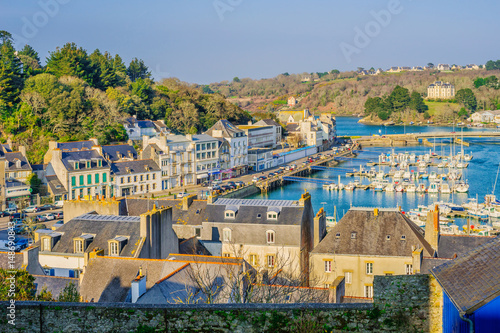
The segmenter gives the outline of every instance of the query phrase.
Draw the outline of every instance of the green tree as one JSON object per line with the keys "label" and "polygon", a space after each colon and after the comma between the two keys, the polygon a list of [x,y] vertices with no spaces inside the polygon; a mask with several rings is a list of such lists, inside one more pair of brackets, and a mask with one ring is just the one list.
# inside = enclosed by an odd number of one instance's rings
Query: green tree
{"label": "green tree", "polygon": [[478,88],[484,85],[485,84],[484,79],[485,78],[479,78],[479,77],[474,80],[474,87],[477,88]]}
{"label": "green tree", "polygon": [[382,120],[386,120],[390,117],[389,116],[388,112],[381,110],[377,113],[378,117]]}
{"label": "green tree", "polygon": [[19,95],[23,85],[22,70],[22,66],[19,58],[15,55],[15,51],[10,40],[6,36],[0,48],[0,105],[4,105],[12,109],[19,99]]}
{"label": "green tree", "polygon": [[237,77],[234,77],[233,79],[233,83],[234,82],[238,83],[242,81]]}
{"label": "green tree", "polygon": [[466,118],[468,117],[468,113],[466,109],[463,106],[458,113],[458,116],[462,118]]}
{"label": "green tree", "polygon": [[1,45],[5,44],[7,42],[13,43],[13,39],[12,34],[4,30],[0,30],[0,35]]}
{"label": "green tree", "polygon": [[[35,299],[36,291],[35,283],[34,282],[35,278],[25,270],[10,270],[0,269],[0,301],[7,301],[10,299],[14,299],[17,301],[26,301]],[[11,285],[15,286],[13,296],[9,295]],[[10,273],[13,271],[15,273]]]}
{"label": "green tree", "polygon": [[406,88],[397,85],[392,92],[388,97],[388,102],[393,112],[398,112],[402,111],[407,107],[409,106],[410,101],[410,97],[409,90]]}
{"label": "green tree", "polygon": [[422,113],[427,110],[428,110],[428,106],[425,103],[421,95],[417,92],[412,92],[411,96],[410,97],[409,107],[414,110],[415,110],[420,113]]}
{"label": "green tree", "polygon": [[144,79],[151,78],[151,73],[148,68],[144,63],[143,60],[142,60],[135,58],[130,62],[128,69],[127,68],[127,73],[131,81],[133,82],[140,78],[140,79]]}
{"label": "green tree", "polygon": [[32,194],[36,194],[40,192],[40,187],[42,183],[42,181],[38,178],[37,174],[33,172],[28,178],[27,180],[32,190]]}
{"label": "green tree", "polygon": [[376,114],[384,108],[384,103],[383,99],[379,97],[375,97],[373,98],[369,97],[366,101],[364,106],[365,108],[365,114],[369,114],[374,113]]}
{"label": "green tree", "polygon": [[60,302],[79,302],[80,300],[80,295],[76,286],[74,283],[70,282],[61,292],[59,295],[58,300]]}
{"label": "green tree", "polygon": [[427,67],[432,68],[434,68],[434,64],[430,62],[427,64]]}
{"label": "green tree", "polygon": [[94,86],[99,89],[104,90],[109,87],[116,87],[119,80],[115,71],[114,67],[114,60],[108,52],[105,52],[103,55],[97,48],[89,57],[92,67],[95,68],[96,72],[94,76]]}
{"label": "green tree", "polygon": [[138,79],[134,81],[131,85],[131,95],[139,97],[141,101],[147,104],[151,103],[153,96],[152,82],[148,79],[138,78]]}
{"label": "green tree", "polygon": [[53,74],[57,77],[68,76],[75,76],[82,79],[92,86],[95,86],[96,83],[99,84],[98,72],[96,72],[97,68],[94,67],[87,53],[83,48],[79,47],[74,43],[67,43],[61,48],[57,48],[56,51],[50,52],[47,60],[46,71]]}
{"label": "green tree", "polygon": [[468,110],[472,112],[476,110],[477,106],[477,100],[474,94],[471,89],[467,88],[463,89],[461,89],[457,91],[455,97],[458,103],[459,103],[463,106]]}

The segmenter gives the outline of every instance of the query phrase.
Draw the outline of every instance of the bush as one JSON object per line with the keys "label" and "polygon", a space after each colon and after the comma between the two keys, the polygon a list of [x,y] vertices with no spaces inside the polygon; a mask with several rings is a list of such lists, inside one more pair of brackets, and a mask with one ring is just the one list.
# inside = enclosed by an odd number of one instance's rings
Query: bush
{"label": "bush", "polygon": [[378,112],[378,117],[382,120],[387,120],[389,117],[388,113],[386,111],[382,111],[382,110]]}
{"label": "bush", "polygon": [[431,118],[430,114],[426,111],[425,111],[423,115],[426,120]]}

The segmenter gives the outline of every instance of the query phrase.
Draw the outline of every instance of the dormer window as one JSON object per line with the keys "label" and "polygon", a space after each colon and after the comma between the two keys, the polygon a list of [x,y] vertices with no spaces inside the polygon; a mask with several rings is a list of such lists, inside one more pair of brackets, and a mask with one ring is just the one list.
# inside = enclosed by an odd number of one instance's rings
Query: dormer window
{"label": "dormer window", "polygon": [[21,162],[18,158],[15,163],[16,164],[16,168],[21,168]]}
{"label": "dormer window", "polygon": [[232,206],[228,207],[227,207],[224,213],[225,218],[228,219],[234,219],[236,214],[238,211],[238,207]]}
{"label": "dormer window", "polygon": [[267,243],[270,244],[274,244],[275,242],[275,232],[272,230],[268,230],[267,232],[266,230],[266,235]]}
{"label": "dormer window", "polygon": [[99,159],[98,162],[98,167],[102,167],[102,160]]}
{"label": "dormer window", "polygon": [[78,170],[79,168],[79,162],[77,161],[75,162],[74,163],[74,169]]}
{"label": "dormer window", "polygon": [[233,218],[235,217],[235,213],[232,211],[226,211],[225,213],[225,217],[228,218]]}
{"label": "dormer window", "polygon": [[406,236],[404,235],[402,235],[401,238],[402,241],[405,241],[406,240]]}
{"label": "dormer window", "polygon": [[128,242],[128,238],[123,236],[118,236],[108,241],[108,251],[110,256],[119,256],[122,250],[127,243]]}
{"label": "dormer window", "polygon": [[390,235],[386,235],[386,239],[387,241],[391,240],[391,236]]}
{"label": "dormer window", "polygon": [[351,235],[351,239],[356,239],[357,233],[356,232],[352,232]]}
{"label": "dormer window", "polygon": [[84,234],[79,237],[75,238],[74,239],[74,253],[84,253],[87,248],[93,240],[93,235],[88,234]]}
{"label": "dormer window", "polygon": [[91,168],[91,161],[86,161],[86,168],[89,169]]}
{"label": "dormer window", "polygon": [[42,237],[42,251],[51,251],[52,246],[51,246],[52,241],[51,237],[47,236],[48,237]]}
{"label": "dormer window", "polygon": [[268,212],[267,214],[267,218],[273,220],[277,220],[278,214],[275,212]]}
{"label": "dormer window", "polygon": [[336,233],[336,237],[335,235],[336,238],[340,238],[341,233],[340,235],[340,233]]}

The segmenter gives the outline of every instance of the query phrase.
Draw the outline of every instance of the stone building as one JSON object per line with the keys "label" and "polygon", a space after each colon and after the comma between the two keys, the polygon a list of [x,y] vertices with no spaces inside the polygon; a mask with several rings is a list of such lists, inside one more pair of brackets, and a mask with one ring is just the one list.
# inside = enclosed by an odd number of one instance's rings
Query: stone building
{"label": "stone building", "polygon": [[435,82],[429,85],[427,89],[427,98],[440,99],[449,99],[454,97],[455,95],[455,89],[454,85],[453,85],[448,82],[445,83],[441,81],[435,81]]}

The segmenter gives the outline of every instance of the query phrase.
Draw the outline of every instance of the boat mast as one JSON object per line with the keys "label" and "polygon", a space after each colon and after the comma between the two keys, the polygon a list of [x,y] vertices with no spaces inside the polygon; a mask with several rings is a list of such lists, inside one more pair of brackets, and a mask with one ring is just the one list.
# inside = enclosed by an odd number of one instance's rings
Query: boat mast
{"label": "boat mast", "polygon": [[492,194],[496,193],[495,192],[497,182],[500,169],[500,162],[497,170],[497,172],[496,179],[494,185]]}

